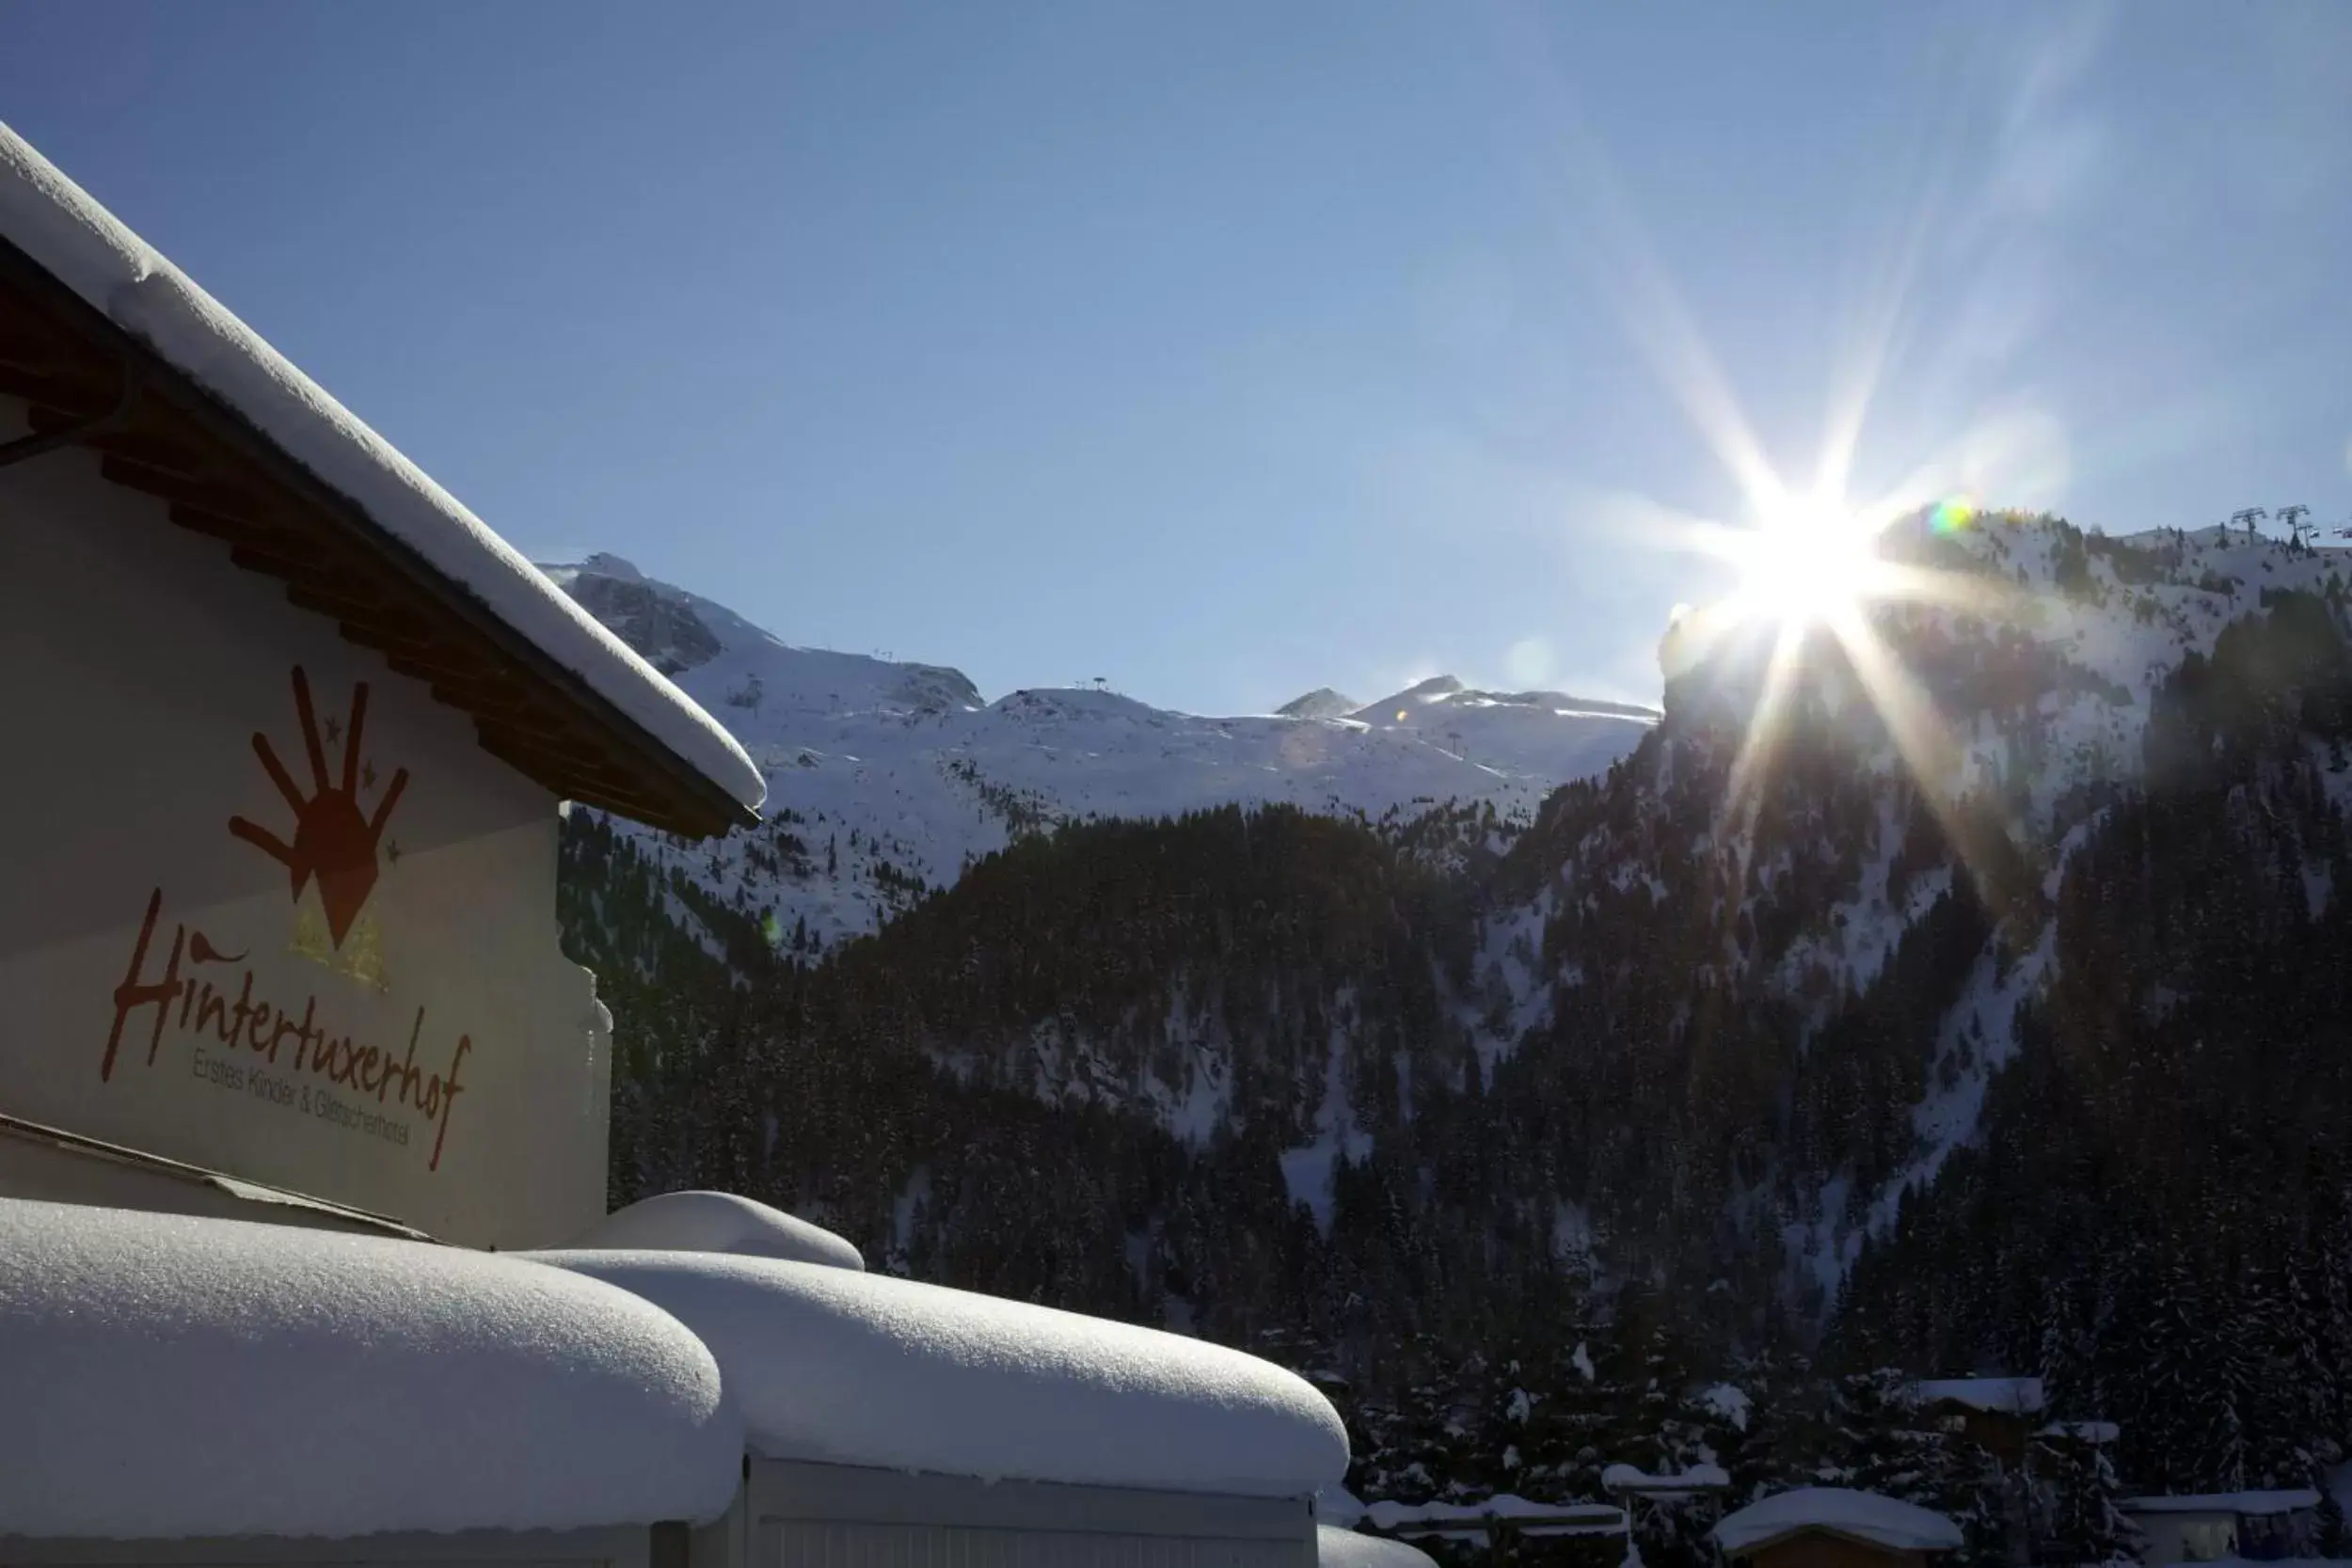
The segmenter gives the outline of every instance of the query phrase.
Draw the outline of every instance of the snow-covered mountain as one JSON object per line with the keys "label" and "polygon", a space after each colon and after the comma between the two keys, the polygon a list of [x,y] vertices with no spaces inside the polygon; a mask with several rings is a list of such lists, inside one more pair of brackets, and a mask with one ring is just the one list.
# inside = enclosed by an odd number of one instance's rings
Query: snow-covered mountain
{"label": "snow-covered mountain", "polygon": [[[1883,553],[1931,574],[1947,592],[1935,601],[1877,603],[1867,614],[1896,677],[1879,686],[1823,632],[1807,643],[1749,790],[1735,800],[1731,784],[1758,710],[1772,627],[1753,626],[1696,658],[1666,634],[1667,718],[1601,795],[1556,800],[1515,847],[1482,925],[1482,1052],[1506,1057],[1576,1039],[1583,1072],[1684,1085],[1660,1064],[1668,1050],[1720,1063],[1793,1101],[1804,1159],[1754,1157],[1732,1178],[1708,1171],[1749,1225],[1764,1226],[1807,1310],[1825,1311],[1870,1237],[1887,1235],[1903,1205],[1983,1134],[1993,1081],[2021,1052],[2020,1017],[2043,1003],[2068,952],[2060,927],[2076,867],[2136,800],[2173,797],[2222,752],[2180,716],[2202,705],[2226,710],[2197,721],[2279,726],[2295,770],[2271,763],[2235,806],[2276,829],[2301,919],[2315,921],[2343,899],[2329,847],[2352,822],[2352,776],[2340,744],[2293,737],[2305,688],[2318,689],[2352,623],[2352,553],[2214,529],[2102,537],[2052,517],[1994,516],[1954,537],[1935,533],[1924,517],[1889,532]],[[1632,1118],[1646,1137],[1704,1155],[1721,1128],[1679,1128],[1656,1107]],[[1631,1015],[1658,1021],[1628,1065],[1597,1024]],[[1869,1122],[1870,1136],[1842,1146],[1807,1124],[1815,1118]],[[1863,1067],[1849,1039],[1892,1049]]]}
{"label": "snow-covered mountain", "polygon": [[[1616,765],[1556,790],[1504,852],[1449,863],[1397,834],[1286,810],[1079,825],[1021,843],[880,932],[813,965],[753,966],[742,1006],[692,954],[610,965],[635,1027],[615,1079],[616,1191],[726,1185],[819,1217],[892,1270],[1195,1331],[1325,1370],[1368,1437],[1351,1483],[1360,1495],[1598,1495],[1602,1454],[1752,1465],[1800,1427],[1730,1425],[1686,1452],[1658,1434],[1658,1391],[1736,1374],[1759,1418],[1812,1410],[1808,1366],[2040,1371],[2057,1419],[2113,1421],[2134,1483],[2178,1492],[2297,1484],[2352,1429],[2352,553],[2206,532],[2106,538],[2049,517],[1992,516],[1954,535],[1915,519],[1884,546],[1952,592],[1867,606],[1879,663],[1814,633],[1762,743],[1750,739],[1777,628],[1766,618],[1708,645],[1708,610],[1667,637],[1665,714]],[[1209,721],[1121,707],[1104,693],[1038,693],[861,724],[874,801],[966,761],[994,789],[1128,783],[1136,736],[1195,782],[1283,736],[1338,737],[1510,778],[1507,723],[1562,722],[1563,702],[1427,685],[1316,720]],[[639,931],[660,917],[661,887],[583,855],[573,918]],[[678,657],[737,634],[699,600],[597,588]],[[850,660],[895,691],[953,677]]]}
{"label": "snow-covered mountain", "polygon": [[1442,676],[1355,712],[1333,708],[1327,688],[1282,715],[1208,718],[1161,709],[1105,689],[1025,689],[989,703],[960,671],[790,645],[714,601],[648,578],[614,556],[544,568],[578,600],[723,721],[770,776],[768,823],[712,846],[679,846],[644,832],[641,847],[681,868],[724,904],[774,918],[779,938],[819,948],[867,931],[1021,833],[1079,819],[1168,816],[1227,803],[1281,802],[1377,821],[1405,819],[1443,804],[1491,802],[1502,819],[1524,821],[1557,784],[1596,774],[1630,751],[1658,717],[1650,710],[1548,693],[1489,694]]}

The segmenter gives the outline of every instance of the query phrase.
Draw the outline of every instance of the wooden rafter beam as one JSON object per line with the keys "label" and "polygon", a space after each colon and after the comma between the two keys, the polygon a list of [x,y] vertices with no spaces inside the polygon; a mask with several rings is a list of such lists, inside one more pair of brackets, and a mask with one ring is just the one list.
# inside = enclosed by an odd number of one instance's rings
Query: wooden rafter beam
{"label": "wooden rafter beam", "polygon": [[483,749],[560,796],[623,814],[668,832],[706,837],[756,817],[672,752],[574,670],[563,665],[291,456],[264,432],[71,291],[13,245],[0,240],[0,395],[24,401],[36,435],[50,435],[116,410],[124,396],[126,368],[135,368],[141,392],[118,423],[73,436],[74,443],[96,451],[105,481],[164,500],[171,522],[226,544],[236,564],[280,580],[296,608],[332,619],[346,641],[382,654],[391,667],[473,718]]}

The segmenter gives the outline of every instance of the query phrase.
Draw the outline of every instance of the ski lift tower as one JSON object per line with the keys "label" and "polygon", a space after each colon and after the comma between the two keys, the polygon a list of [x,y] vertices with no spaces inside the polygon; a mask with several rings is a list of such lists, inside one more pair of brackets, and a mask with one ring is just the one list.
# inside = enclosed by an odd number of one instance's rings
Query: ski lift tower
{"label": "ski lift tower", "polygon": [[2307,544],[2311,536],[2316,533],[2317,526],[2307,522],[2312,508],[2298,503],[2281,507],[2273,515],[2287,526],[2291,543],[2299,546]]}
{"label": "ski lift tower", "polygon": [[2235,511],[2231,517],[2231,524],[2244,527],[2249,537],[2253,537],[2256,532],[2255,525],[2269,515],[2265,508],[2251,507]]}

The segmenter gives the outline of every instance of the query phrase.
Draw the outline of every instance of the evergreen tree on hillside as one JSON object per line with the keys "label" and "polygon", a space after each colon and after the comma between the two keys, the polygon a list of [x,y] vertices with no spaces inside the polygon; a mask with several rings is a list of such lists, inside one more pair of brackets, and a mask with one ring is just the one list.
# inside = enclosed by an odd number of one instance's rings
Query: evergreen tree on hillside
{"label": "evergreen tree on hillside", "polygon": [[2029,1462],[2047,1505],[2041,1513],[2034,1548],[2035,1560],[2076,1565],[2130,1563],[2137,1561],[2138,1532],[2116,1506],[2120,1490],[2106,1444],[2060,1436],[2036,1440]]}

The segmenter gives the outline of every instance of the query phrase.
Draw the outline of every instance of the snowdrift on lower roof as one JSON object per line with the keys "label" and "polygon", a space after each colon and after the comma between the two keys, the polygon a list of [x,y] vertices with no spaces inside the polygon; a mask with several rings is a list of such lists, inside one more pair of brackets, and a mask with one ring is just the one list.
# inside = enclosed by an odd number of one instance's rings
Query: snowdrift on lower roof
{"label": "snowdrift on lower roof", "polygon": [[1731,1482],[1728,1473],[1712,1463],[1699,1463],[1677,1474],[1650,1474],[1630,1464],[1616,1463],[1604,1467],[1601,1479],[1603,1487],[1608,1490],[1650,1493],[1692,1492],[1727,1488]]}
{"label": "snowdrift on lower roof", "polygon": [[1317,1553],[1320,1568],[1435,1568],[1434,1560],[1424,1553],[1405,1543],[1322,1524],[1317,1530]]}
{"label": "snowdrift on lower roof", "polygon": [[1430,1502],[1412,1504],[1391,1500],[1375,1501],[1364,1510],[1364,1516],[1377,1528],[1468,1540],[1483,1534],[1489,1521],[1505,1521],[1527,1536],[1613,1535],[1624,1531],[1625,1513],[1617,1505],[1606,1503],[1550,1503],[1526,1498],[1514,1494],[1499,1494],[1476,1503]]}
{"label": "snowdrift on lower roof", "polygon": [[716,1191],[681,1191],[644,1199],[608,1215],[568,1244],[567,1249],[638,1249],[727,1254],[774,1259],[863,1271],[864,1259],[853,1244],[834,1233],[755,1200]]}
{"label": "snowdrift on lower roof", "polygon": [[609,1251],[533,1253],[540,1261],[610,1280],[680,1317],[717,1355],[731,1401],[743,1411],[753,1449],[767,1456],[966,1476],[1252,1496],[1303,1497],[1343,1481],[1349,1458],[1345,1431],[1332,1407],[1302,1378],[1244,1353],[1144,1328],[907,1280],[804,1264],[705,1254]]}
{"label": "snowdrift on lower roof", "polygon": [[1946,1516],[1883,1495],[1841,1488],[1801,1488],[1774,1495],[1725,1516],[1716,1527],[1713,1535],[1728,1556],[1799,1530],[1817,1528],[1875,1543],[1891,1550],[1937,1551],[1960,1549],[1963,1541],[1959,1528]]}
{"label": "snowdrift on lower roof", "polygon": [[559,1528],[710,1518],[724,1511],[739,1478],[743,1432],[709,1353],[679,1323],[635,1295],[528,1262],[430,1244],[254,1223],[0,1199],[0,1537],[149,1539],[226,1536],[352,1536],[385,1531]]}
{"label": "snowdrift on lower roof", "polygon": [[2217,1513],[2256,1517],[2276,1515],[2317,1508],[2320,1498],[2315,1489],[2283,1489],[2201,1495],[2152,1495],[2121,1499],[2117,1505],[2125,1511],[2154,1513]]}
{"label": "snowdrift on lower roof", "polygon": [[670,752],[749,809],[765,799],[765,777],[722,726],[579,606],[464,506],[0,122],[0,234],[86,301],[215,395],[324,483],[352,501],[366,516],[607,701]]}

